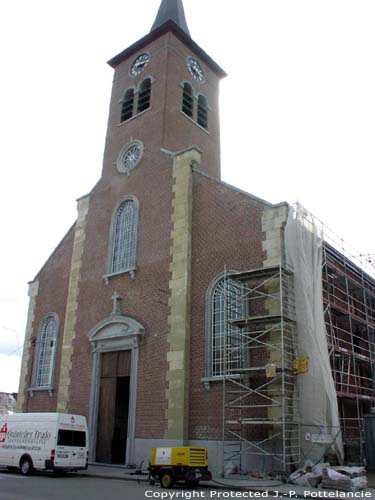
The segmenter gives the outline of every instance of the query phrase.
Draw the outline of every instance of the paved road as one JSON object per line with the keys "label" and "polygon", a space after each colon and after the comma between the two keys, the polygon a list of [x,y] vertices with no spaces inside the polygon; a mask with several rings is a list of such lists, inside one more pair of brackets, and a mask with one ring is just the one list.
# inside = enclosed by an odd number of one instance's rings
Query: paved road
{"label": "paved road", "polygon": [[211,498],[210,490],[201,491],[183,490],[183,488],[175,488],[171,490],[164,490],[156,485],[152,487],[147,483],[139,483],[132,481],[128,481],[76,476],[72,474],[62,477],[58,477],[53,474],[41,474],[25,477],[19,474],[0,471],[0,500],[144,500],[151,499],[162,500],[161,493],[172,492],[180,494],[174,499],[202,498],[209,500]]}
{"label": "paved road", "polygon": [[114,500],[131,500],[146,499],[145,492],[151,488],[148,484],[139,484],[135,482],[74,476],[58,477],[51,475],[44,474],[25,477],[15,473],[0,472],[0,499],[3,500]]}

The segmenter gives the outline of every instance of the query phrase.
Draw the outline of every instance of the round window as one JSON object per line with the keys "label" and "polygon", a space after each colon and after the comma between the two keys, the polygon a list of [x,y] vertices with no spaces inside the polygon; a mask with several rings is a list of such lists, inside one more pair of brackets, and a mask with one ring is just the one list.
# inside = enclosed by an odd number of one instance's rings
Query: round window
{"label": "round window", "polygon": [[142,142],[135,140],[125,146],[121,151],[118,158],[117,163],[117,168],[120,173],[124,173],[128,175],[138,164],[142,158],[144,147]]}

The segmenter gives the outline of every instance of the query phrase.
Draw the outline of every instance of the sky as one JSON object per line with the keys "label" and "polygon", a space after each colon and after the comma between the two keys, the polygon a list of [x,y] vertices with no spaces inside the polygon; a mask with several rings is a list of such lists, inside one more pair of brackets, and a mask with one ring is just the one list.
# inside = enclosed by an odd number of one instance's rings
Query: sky
{"label": "sky", "polygon": [[[354,248],[353,255],[375,254],[374,208],[375,116],[375,1],[368,0],[184,0],[185,13],[192,38],[229,74],[221,85],[221,139],[223,180],[270,202],[299,202]],[[109,0],[105,2],[82,0],[15,0],[0,3],[1,78],[0,83],[0,159],[1,171],[0,194],[1,233],[0,260],[0,392],[17,392],[28,304],[27,283],[32,280],[76,218],[76,199],[90,191],[100,176],[113,71],[105,62],[149,32],[158,10],[160,0]]]}

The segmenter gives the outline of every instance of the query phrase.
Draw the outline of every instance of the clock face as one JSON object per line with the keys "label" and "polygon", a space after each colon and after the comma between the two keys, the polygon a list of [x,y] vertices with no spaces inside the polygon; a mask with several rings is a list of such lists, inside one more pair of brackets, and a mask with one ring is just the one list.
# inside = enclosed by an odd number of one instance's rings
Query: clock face
{"label": "clock face", "polygon": [[139,55],[134,61],[130,69],[131,76],[135,76],[141,73],[145,68],[150,60],[150,55],[146,53],[142,53],[144,54]]}
{"label": "clock face", "polygon": [[202,68],[198,62],[194,58],[190,57],[189,57],[187,61],[187,66],[192,76],[197,80],[201,82],[204,80],[204,73]]}

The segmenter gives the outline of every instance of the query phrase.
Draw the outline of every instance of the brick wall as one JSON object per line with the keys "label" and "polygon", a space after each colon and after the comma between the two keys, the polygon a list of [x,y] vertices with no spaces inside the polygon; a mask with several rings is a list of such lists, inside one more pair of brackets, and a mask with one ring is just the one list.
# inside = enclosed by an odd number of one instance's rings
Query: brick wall
{"label": "brick wall", "polygon": [[193,292],[192,307],[190,404],[190,439],[222,439],[222,382],[211,382],[207,391],[201,380],[205,375],[205,351],[206,344],[205,333],[206,291],[213,279],[224,271],[225,266],[232,270],[242,270],[262,267],[263,261],[261,219],[264,205],[259,201],[195,172],[193,190],[193,238],[192,261],[192,288]]}
{"label": "brick wall", "polygon": [[[62,341],[66,308],[66,302],[69,280],[70,266],[74,236],[74,225],[68,232],[36,277],[39,281],[39,290],[36,299],[35,315],[32,327],[32,333],[29,344],[24,347],[30,350],[30,354],[28,366],[27,383],[24,406],[21,411],[38,412],[56,411],[57,391],[59,380],[59,376]],[[54,373],[54,391],[50,394],[47,390],[38,391],[34,391],[31,397],[27,389],[31,386],[37,346],[36,342],[39,337],[41,323],[43,319],[47,314],[52,312],[57,314],[59,319],[59,326],[55,368]]]}
{"label": "brick wall", "polygon": [[[91,195],[86,230],[86,239],[81,272],[74,352],[72,371],[72,381],[79,380],[79,384],[72,383],[70,395],[70,411],[88,415],[89,396],[91,373],[91,356],[88,334],[92,328],[112,312],[113,303],[111,298],[116,290],[122,294],[122,314],[134,318],[144,326],[146,331],[140,347],[138,377],[137,426],[136,433],[138,437],[158,437],[164,431],[166,351],[166,345],[168,305],[168,291],[170,252],[170,216],[172,195],[171,158],[160,153],[152,163],[144,159],[129,177],[115,172],[109,182],[103,177]],[[136,261],[137,268],[134,280],[126,273],[110,277],[107,285],[103,277],[106,273],[111,217],[122,198],[127,195],[135,196],[139,202],[139,214],[137,256]]]}

